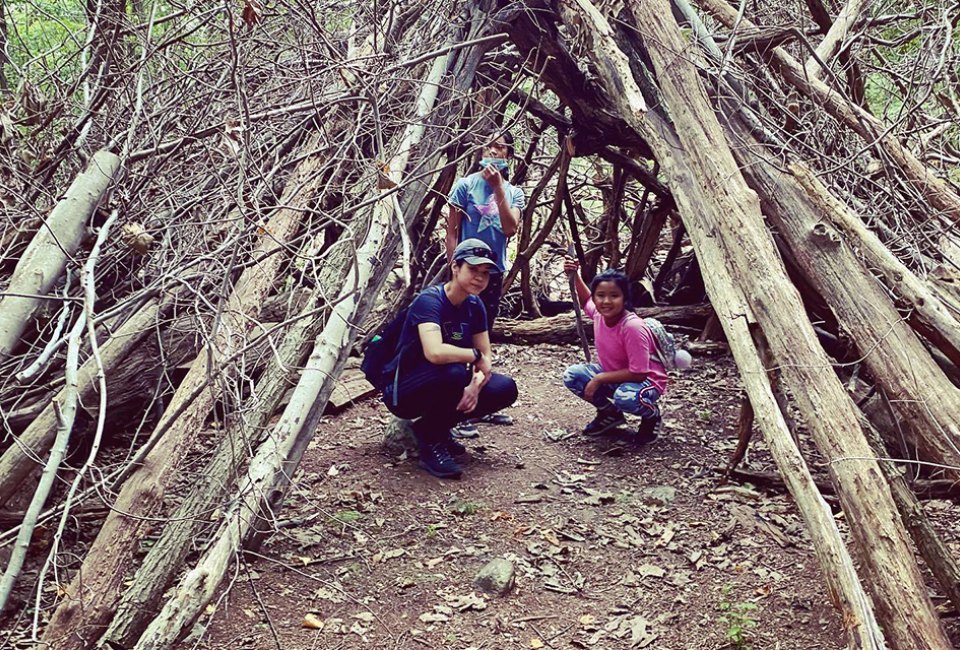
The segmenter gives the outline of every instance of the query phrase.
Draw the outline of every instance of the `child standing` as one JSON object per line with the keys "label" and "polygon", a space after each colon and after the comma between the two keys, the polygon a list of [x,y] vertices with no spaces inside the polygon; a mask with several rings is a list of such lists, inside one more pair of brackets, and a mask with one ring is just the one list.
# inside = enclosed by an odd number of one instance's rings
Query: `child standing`
{"label": "child standing", "polygon": [[568,257],[564,264],[564,272],[575,274],[576,296],[586,315],[593,320],[596,351],[600,363],[576,364],[567,368],[563,378],[565,386],[578,396],[592,403],[597,409],[597,415],[582,431],[587,435],[598,435],[625,424],[624,412],[640,416],[641,422],[633,440],[643,446],[656,440],[656,430],[661,418],[657,401],[666,390],[668,378],[664,364],[659,358],[654,334],[644,320],[631,311],[629,280],[623,272],[609,269],[597,275],[587,288],[579,274],[579,263]]}

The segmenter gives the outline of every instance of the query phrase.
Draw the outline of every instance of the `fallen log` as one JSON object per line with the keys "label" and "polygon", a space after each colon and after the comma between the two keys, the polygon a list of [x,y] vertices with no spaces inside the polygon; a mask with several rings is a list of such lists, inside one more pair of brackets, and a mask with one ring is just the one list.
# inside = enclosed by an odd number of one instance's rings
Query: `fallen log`
{"label": "fallen log", "polygon": [[[201,516],[217,509],[236,484],[236,478],[249,458],[240,450],[257,449],[269,433],[268,423],[283,400],[285,394],[296,385],[296,378],[328,316],[319,309],[326,296],[334,295],[343,284],[354,254],[354,245],[341,242],[328,253],[311,291],[298,290],[292,295],[276,296],[264,304],[261,319],[284,319],[291,305],[300,313],[288,330],[280,330],[283,340],[278,344],[258,343],[244,358],[257,354],[269,364],[244,405],[245,417],[234,420],[198,479],[199,486],[190,492],[165,526],[160,537],[150,550],[127,587],[100,643],[115,647],[132,648],[160,608],[162,595],[172,584],[184,560],[194,547],[198,529],[210,524]],[[265,339],[274,337],[279,324],[263,322],[250,334]]]}
{"label": "fallen log", "polygon": [[367,381],[363,373],[358,369],[345,369],[334,387],[328,402],[327,412],[337,412],[349,405],[372,395],[377,392],[375,387]]}
{"label": "fallen log", "polygon": [[[491,333],[491,340],[495,342],[531,345],[547,343],[554,344],[574,343],[578,342],[574,313],[565,313],[550,317],[545,317],[526,321],[509,319],[498,319]],[[656,318],[666,325],[683,325],[702,327],[714,311],[708,302],[700,305],[652,307],[635,309],[636,313],[643,318],[650,317]],[[588,334],[592,338],[592,327],[586,327]]]}
{"label": "fallen log", "polygon": [[303,307],[300,318],[284,336],[254,392],[246,404],[248,414],[231,425],[204,469],[194,481],[194,487],[164,526],[160,537],[149,550],[123,594],[101,642],[109,647],[132,648],[159,609],[163,593],[169,588],[187,555],[193,550],[199,528],[210,525],[204,515],[215,511],[224,501],[248,456],[242,450],[258,448],[269,431],[267,424],[284,394],[295,383],[296,375],[310,351],[310,344],[324,322],[315,312],[322,298],[332,286],[314,290]]}
{"label": "fallen log", "polygon": [[[727,253],[718,246],[713,246],[712,228],[687,215],[700,214],[703,197],[698,183],[682,158],[675,154],[683,149],[666,127],[657,121],[651,121],[650,126],[658,131],[651,140],[651,145],[669,137],[663,148],[669,165],[662,161],[681,216],[694,237],[696,251],[707,267],[706,279],[712,301],[721,308],[717,311],[737,363],[757,421],[764,433],[780,471],[788,483],[806,524],[833,603],[841,612],[852,641],[861,642],[860,647],[880,648],[883,642],[870,642],[881,635],[848,552],[828,506],[817,490],[810,473],[792,438],[766,378],[766,373],[750,331],[751,311],[728,264]],[[614,98],[621,84],[634,82],[632,78],[612,78],[608,75],[603,79]],[[714,215],[712,211],[705,219],[723,223],[727,215]],[[617,47],[608,40],[606,47]],[[606,70],[602,64],[597,69]]]}
{"label": "fallen log", "polygon": [[[670,13],[666,3],[631,2],[642,34],[653,59],[661,91],[667,100],[679,141],[698,185],[710,189],[696,210],[681,210],[704,270],[728,266],[739,285],[749,288],[748,301],[762,334],[820,449],[832,463],[830,467],[863,562],[868,568],[864,579],[873,592],[878,621],[888,642],[895,648],[941,648],[947,645],[945,634],[928,597],[902,525],[898,525],[895,505],[863,435],[855,407],[832,372],[824,372],[832,367],[807,320],[798,295],[789,282],[762,221],[758,200],[743,180],[692,65],[688,63],[689,52],[668,18]],[[881,647],[872,628],[849,630],[862,646]],[[703,254],[718,245],[724,256]],[[725,310],[710,291],[719,315]],[[666,160],[675,153],[660,151]]]}
{"label": "fallen log", "polygon": [[[882,462],[881,467],[891,487],[891,491],[900,512],[904,525],[910,533],[926,565],[950,600],[956,610],[960,611],[960,566],[929,521],[916,495],[912,492],[899,468],[892,462]],[[878,456],[883,457],[886,451],[880,436],[875,430],[869,433],[871,442]],[[890,403],[885,399],[889,408]]]}
{"label": "fallen log", "polygon": [[120,159],[110,151],[102,150],[95,154],[86,168],[73,182],[62,200],[58,202],[23,254],[0,301],[0,360],[10,355],[20,342],[20,337],[32,319],[32,315],[63,272],[67,261],[77,252],[84,238],[88,221],[104,196],[120,167]]}
{"label": "fallen log", "polygon": [[[788,492],[789,490],[781,474],[753,470],[737,469],[730,470],[727,478],[728,467],[717,466],[713,468],[714,472],[726,478],[750,484],[763,489],[780,492]],[[960,500],[960,483],[951,479],[918,479],[909,482],[908,486],[911,492],[917,498],[924,500],[931,500],[938,499],[956,501]],[[836,489],[831,481],[817,479],[815,483],[819,491],[825,495],[836,496]]]}
{"label": "fallen log", "polygon": [[960,272],[954,267],[955,263],[951,262],[938,265],[932,270],[926,280],[925,284],[930,291],[934,292],[947,307],[949,312],[955,319],[960,318]]}
{"label": "fallen log", "polygon": [[[197,356],[201,344],[198,336],[184,334],[195,329],[197,321],[193,315],[176,318],[177,305],[174,298],[168,297],[163,299],[164,308],[158,313],[154,313],[155,321],[141,321],[143,328],[135,333],[137,337],[120,363],[113,359],[106,379],[108,400],[105,427],[109,431],[126,432],[130,424],[141,419],[154,404],[154,398],[159,399],[158,385],[163,386],[181,365]],[[19,402],[16,411],[6,411],[6,423],[16,435],[21,435],[26,429],[56,397],[63,385],[63,376],[55,376],[34,395]],[[106,345],[126,321],[122,317],[103,325],[102,344]],[[88,417],[97,417],[97,400],[90,400],[88,395],[81,407]],[[129,338],[126,332],[122,338]]]}
{"label": "fallen log", "polygon": [[894,255],[848,206],[834,196],[813,173],[809,166],[798,161],[788,164],[789,175],[806,190],[810,202],[816,206],[820,214],[845,236],[870,270],[880,274],[886,287],[896,296],[898,310],[911,312],[910,322],[912,326],[929,339],[955,364],[960,365],[960,324],[942,300],[913,272]]}

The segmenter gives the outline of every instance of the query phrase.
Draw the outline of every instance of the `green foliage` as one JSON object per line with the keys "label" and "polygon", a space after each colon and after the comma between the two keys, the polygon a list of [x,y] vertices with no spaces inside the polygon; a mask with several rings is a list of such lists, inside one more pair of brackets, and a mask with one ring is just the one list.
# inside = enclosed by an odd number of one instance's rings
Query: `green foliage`
{"label": "green foliage", "polygon": [[622,489],[614,495],[614,502],[620,505],[633,505],[636,501],[636,495],[631,491],[626,489]]}
{"label": "green foliage", "polygon": [[[888,120],[900,119],[905,108],[909,110],[914,107],[904,102],[903,92],[911,90],[910,77],[914,77],[913,81],[921,84],[932,80],[923,78],[928,65],[917,65],[926,58],[931,66],[942,46],[943,33],[938,30],[931,30],[929,18],[897,21],[879,30],[875,37],[885,46],[878,48],[874,57],[863,57],[876,67],[876,72],[867,75],[865,81],[865,92],[867,103],[873,113]],[[931,115],[943,114],[944,108],[936,101],[936,93],[950,90],[947,84],[933,82],[932,93],[927,94],[921,108]],[[960,37],[960,25],[954,27],[951,38],[954,43]],[[946,83],[949,79],[949,75],[940,74],[940,78]]]}
{"label": "green foliage", "polygon": [[[43,67],[49,69],[59,69],[77,53],[85,37],[84,33],[86,20],[84,14],[83,3],[52,0],[33,0],[29,2],[19,1],[6,3],[9,54],[13,63],[19,67],[35,59]],[[69,75],[70,69],[62,69],[61,76]]]}
{"label": "green foliage", "polygon": [[361,519],[362,515],[360,512],[353,510],[342,510],[335,513],[332,517],[333,520],[341,525],[353,523]]}
{"label": "green foliage", "polygon": [[458,501],[451,505],[451,510],[454,514],[462,516],[467,516],[475,514],[482,508],[482,504],[466,501]]}
{"label": "green foliage", "polygon": [[749,643],[750,637],[750,631],[758,626],[758,621],[754,616],[759,608],[755,603],[734,601],[730,599],[733,588],[729,584],[722,589],[725,599],[719,603],[718,608],[722,613],[718,620],[725,628],[725,637],[739,650],[748,650],[752,647]]}
{"label": "green foliage", "polygon": [[441,521],[441,522],[430,523],[425,526],[424,533],[424,538],[429,541],[438,539],[441,531],[447,528],[447,524]]}

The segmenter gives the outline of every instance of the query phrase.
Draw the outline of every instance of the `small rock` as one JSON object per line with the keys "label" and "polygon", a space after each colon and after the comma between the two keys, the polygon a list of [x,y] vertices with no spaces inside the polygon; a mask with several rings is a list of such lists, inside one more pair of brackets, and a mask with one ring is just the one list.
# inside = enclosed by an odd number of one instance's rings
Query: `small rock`
{"label": "small rock", "polygon": [[668,486],[656,486],[654,487],[647,487],[642,490],[639,496],[642,503],[652,506],[665,506],[674,501],[676,494],[675,488]]}
{"label": "small rock", "polygon": [[412,421],[394,417],[387,426],[384,432],[384,439],[383,443],[386,451],[392,455],[397,455],[404,451],[415,452],[417,448],[417,444],[413,434]]}
{"label": "small rock", "polygon": [[513,588],[515,576],[513,563],[503,558],[496,558],[487,563],[478,573],[475,579],[475,584],[480,588],[489,593],[500,595],[505,595]]}

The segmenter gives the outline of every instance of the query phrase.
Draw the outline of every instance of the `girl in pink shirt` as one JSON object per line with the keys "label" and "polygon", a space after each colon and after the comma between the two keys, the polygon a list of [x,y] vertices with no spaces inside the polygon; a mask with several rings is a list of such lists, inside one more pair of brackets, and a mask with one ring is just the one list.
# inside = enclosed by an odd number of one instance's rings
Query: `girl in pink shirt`
{"label": "girl in pink shirt", "polygon": [[614,270],[604,271],[595,277],[588,288],[579,275],[577,261],[568,257],[564,265],[564,271],[575,274],[576,297],[587,316],[593,320],[596,351],[600,363],[576,364],[567,368],[564,374],[564,385],[577,395],[597,406],[597,416],[584,428],[585,435],[597,435],[626,424],[624,412],[642,417],[634,440],[639,444],[647,444],[656,439],[656,430],[661,418],[657,401],[666,389],[668,381],[666,369],[659,358],[653,333],[644,321],[631,310],[629,281],[624,273]]}

